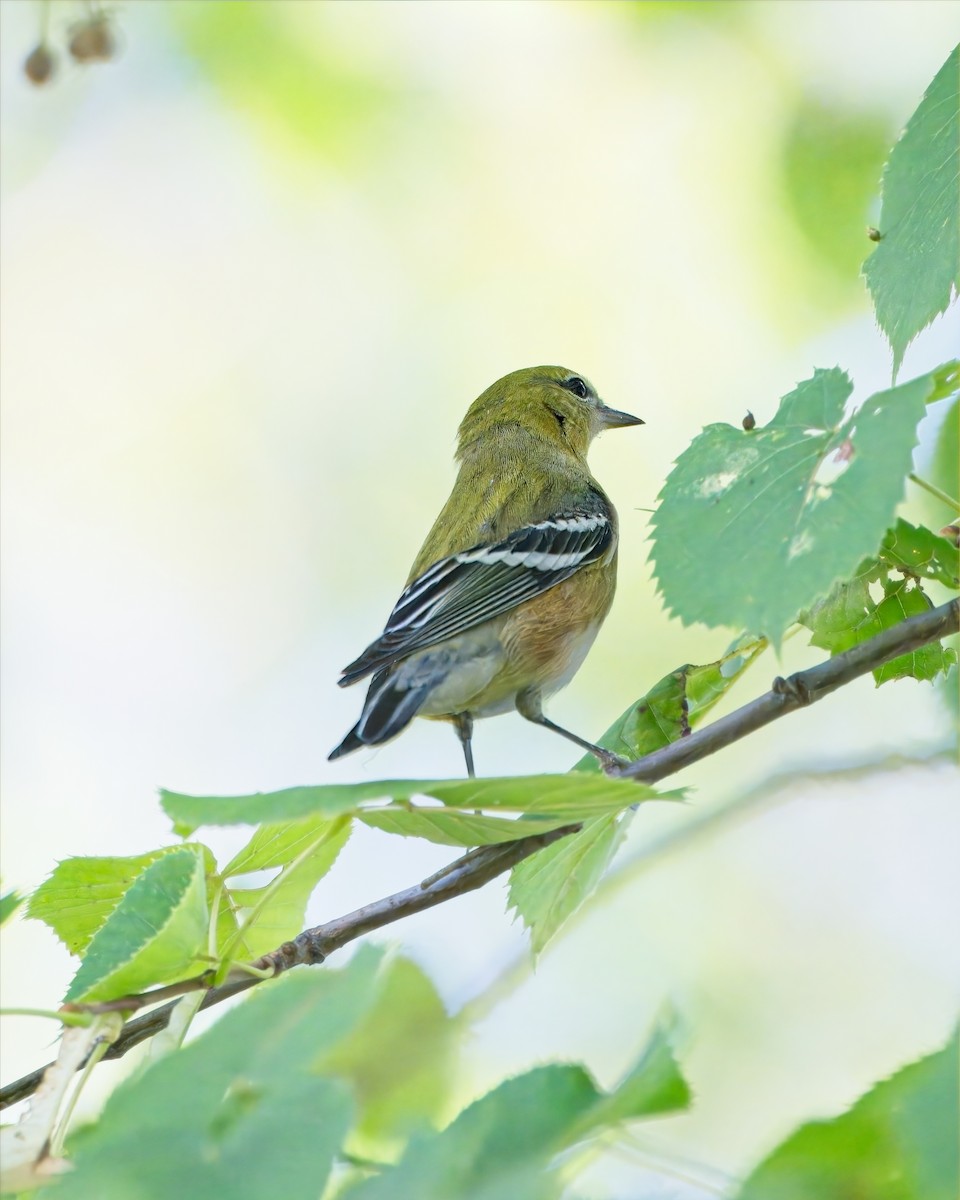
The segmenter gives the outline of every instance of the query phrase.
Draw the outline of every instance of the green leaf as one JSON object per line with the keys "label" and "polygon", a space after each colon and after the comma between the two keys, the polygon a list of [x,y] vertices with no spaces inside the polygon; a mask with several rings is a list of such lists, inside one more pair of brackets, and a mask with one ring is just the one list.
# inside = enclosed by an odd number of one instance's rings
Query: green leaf
{"label": "green leaf", "polygon": [[536,1177],[564,1145],[567,1132],[597,1100],[598,1093],[591,1078],[581,1066],[543,1066],[506,1082],[467,1108],[440,1135],[414,1137],[398,1165],[351,1191],[351,1200],[473,1200],[552,1195]]}
{"label": "green leaf", "polygon": [[419,795],[437,800],[449,808],[471,811],[482,809],[559,816],[575,821],[607,811],[616,811],[657,795],[654,791],[626,780],[592,776],[578,771],[570,774],[457,780],[396,780],[292,788],[277,792],[228,797],[196,797],[162,791],[162,805],[180,831],[191,831],[201,825],[255,824],[268,819],[289,821],[321,815],[365,815],[372,801],[391,801],[402,804]]}
{"label": "green leaf", "polygon": [[[50,876],[30,897],[26,916],[43,921],[51,928],[71,953],[81,954],[136,880],[146,868],[163,856],[181,851],[184,846],[174,846],[131,857],[74,857],[59,863]],[[206,856],[211,854],[206,848],[197,846]]]}
{"label": "green leaf", "polygon": [[889,567],[921,579],[934,580],[949,588],[956,590],[960,585],[960,548],[925,527],[917,527],[900,518],[895,525],[886,535],[880,548],[880,560]]}
{"label": "green leaf", "polygon": [[84,958],[68,990],[65,1002],[91,1002],[115,999],[157,985],[187,978],[199,969],[199,957],[206,948],[208,922],[203,855],[197,848],[181,847],[159,857],[140,874],[90,942]]}
{"label": "green leaf", "polygon": [[363,1019],[377,993],[380,954],[364,946],[344,970],[304,971],[261,986],[188,1046],[151,1064],[145,1071],[123,1082],[110,1097],[98,1123],[78,1137],[72,1155],[74,1170],[56,1182],[63,1200],[170,1200],[208,1200],[212,1197],[253,1200],[276,1196],[288,1200],[315,1200],[322,1193],[334,1160],[353,1118],[353,1105],[345,1085],[320,1075],[316,1063]]}
{"label": "green leaf", "polygon": [[672,1050],[667,1024],[663,1023],[657,1027],[636,1063],[611,1093],[601,1097],[589,1112],[586,1130],[574,1131],[581,1135],[587,1130],[600,1130],[611,1127],[623,1121],[683,1110],[689,1106],[691,1096],[689,1087],[680,1070]]}
{"label": "green leaf", "polygon": [[364,1136],[379,1139],[403,1136],[438,1119],[448,1101],[459,1041],[460,1023],[450,1018],[434,986],[420,967],[407,958],[396,958],[385,971],[377,999],[351,1034],[340,1040],[323,1062],[323,1070],[348,1079],[360,1106],[359,1132]]}
{"label": "green leaf", "polygon": [[868,398],[855,413],[844,415],[852,385],[840,369],[819,370],[782,400],[778,412],[766,427],[749,432],[722,424],[708,426],[679,458],[664,487],[655,519],[654,563],[658,584],[668,607],[686,623],[701,622],[712,626],[735,625],[767,634],[776,643],[797,614],[827,592],[836,581],[851,575],[864,555],[874,552],[902,500],[918,426],[928,398],[954,364]]}
{"label": "green leaf", "polygon": [[580,832],[550,845],[512,868],[509,886],[509,906],[515,910],[531,933],[531,949],[537,955],[597,886],[624,837],[623,823],[616,815],[609,815],[585,822]]}
{"label": "green leaf", "polygon": [[[877,684],[908,677],[923,681],[931,681],[948,671],[958,660],[955,651],[946,648],[939,642],[933,642],[889,661],[873,672]],[[884,596],[876,610],[882,628],[888,628],[898,624],[909,617],[930,610],[933,606],[919,585],[906,579],[883,581]]]}
{"label": "green leaf", "polygon": [[812,631],[811,644],[827,650],[834,656],[875,635],[882,629],[870,591],[870,584],[878,582],[882,573],[879,562],[874,559],[866,559],[851,580],[837,584],[826,597],[801,616],[803,623]]}
{"label": "green leaf", "polygon": [[957,1077],[958,1040],[956,1034],[945,1048],[905,1068],[864,1095],[848,1112],[832,1120],[805,1124],[785,1141],[751,1174],[738,1194],[737,1200],[869,1200],[955,1200],[960,1191],[960,1154],[957,1147],[960,1124]]}
{"label": "green leaf", "polygon": [[320,787],[294,787],[274,792],[225,797],[200,797],[160,790],[161,806],[174,823],[175,831],[182,836],[188,836],[201,825],[270,824],[293,822],[320,817],[329,819],[354,812],[358,805],[366,801],[380,799],[389,794],[390,783],[375,782],[350,785],[328,785]]}
{"label": "green leaf", "polygon": [[628,780],[571,772],[566,774],[444,781],[432,784],[426,794],[448,806],[468,810],[480,809],[511,810],[524,814],[565,815],[572,820],[579,820],[605,812],[619,811],[642,800],[660,798],[652,788],[638,788]]}
{"label": "green leaf", "polygon": [[248,842],[220,872],[223,879],[262,870],[286,867],[312,844],[323,841],[332,831],[334,823],[323,817],[313,817],[309,819],[260,825]]}
{"label": "green leaf", "polygon": [[[319,832],[314,828],[314,850],[294,866],[291,859],[274,880],[258,888],[228,888],[225,899],[233,909],[238,925],[243,924],[243,930],[237,943],[229,935],[219,945],[222,953],[229,947],[233,960],[239,957],[256,958],[290,939],[302,930],[307,903],[318,882],[330,870],[350,835],[351,827],[348,821],[323,822],[324,830]],[[267,838],[262,848],[265,857],[270,857],[272,844],[274,853],[280,853],[278,840]],[[308,847],[301,845],[298,853],[303,853]]]}
{"label": "green leaf", "polygon": [[530,835],[540,834],[570,824],[570,816],[503,818],[422,806],[408,809],[387,809],[362,812],[359,818],[366,825],[394,835],[420,837],[438,844],[463,847],[499,844]]}
{"label": "green leaf", "polygon": [[928,405],[955,396],[960,388],[960,361],[952,360],[936,368],[932,373],[934,382],[933,387],[926,400]]}
{"label": "green leaf", "polygon": [[[623,824],[613,814],[589,820],[582,831],[551,845],[514,867],[510,877],[510,903],[531,933],[532,952],[539,953],[597,886],[624,836]],[[685,735],[704,717],[766,648],[766,640],[746,635],[736,639],[721,659],[703,666],[685,665],[662,678],[637,704],[631,705],[600,739],[601,745],[633,761]],[[578,763],[574,771],[600,774],[595,757],[588,754]]]}
{"label": "green leaf", "polygon": [[[811,643],[836,655],[921,612],[933,607],[919,580],[927,578],[956,585],[957,550],[943,539],[901,520],[884,538],[879,557],[864,559],[851,579],[836,585],[826,597],[800,616],[812,633]],[[946,672],[956,660],[956,653],[936,641],[895,659],[872,671],[877,684],[907,677],[929,681]],[[893,570],[904,573],[895,578],[889,573]]]}
{"label": "green leaf", "polygon": [[499,1197],[522,1200],[558,1195],[559,1187],[550,1165],[554,1156],[589,1135],[596,1134],[626,1119],[632,1119],[686,1105],[687,1089],[659,1035],[612,1095],[601,1093],[585,1069],[572,1065],[546,1065],[509,1080],[468,1107],[441,1134],[413,1136],[401,1161],[350,1192],[351,1200],[493,1200]]}
{"label": "green leaf", "polygon": [[0,925],[3,925],[17,910],[24,902],[25,897],[21,895],[14,889],[0,896]]}
{"label": "green leaf", "polygon": [[895,379],[907,346],[936,316],[945,311],[960,286],[960,129],[960,48],[954,48],[928,89],[891,154],[882,177],[883,199],[880,220],[881,240],[862,268],[874,303],[877,320],[893,349],[893,371]]}
{"label": "green leaf", "polygon": [[[684,736],[708,713],[767,647],[767,640],[751,635],[742,635],[733,642],[721,659],[705,665],[684,665],[665,676],[639,701],[627,709],[599,740],[600,744],[632,762]],[[599,772],[599,765],[593,755],[587,754],[576,764],[575,771]]]}

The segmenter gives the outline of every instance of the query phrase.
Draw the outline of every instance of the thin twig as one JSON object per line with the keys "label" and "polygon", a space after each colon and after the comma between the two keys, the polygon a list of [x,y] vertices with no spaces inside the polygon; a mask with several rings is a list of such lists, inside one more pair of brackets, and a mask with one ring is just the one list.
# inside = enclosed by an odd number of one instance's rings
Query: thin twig
{"label": "thin twig", "polygon": [[943,502],[947,506],[955,513],[960,512],[960,503],[954,498],[933,484],[919,476],[915,473],[911,472],[907,477],[915,484],[925,490],[931,495]]}
{"label": "thin twig", "polygon": [[[725,717],[617,771],[620,776],[652,784],[746,736],[783,715],[810,704],[894,658],[960,630],[960,601],[955,600],[910,618],[864,642],[808,670],[775,680],[771,691]],[[420,883],[309,930],[257,960],[253,966],[277,975],[295,966],[320,963],[336,950],[371,931],[477,889],[551,843],[580,830],[578,823],[540,834],[469,852],[426,888]],[[128,1022],[105,1057],[119,1057],[166,1026],[174,1005],[168,1004]],[[258,978],[236,971],[221,986],[208,990],[201,1007],[207,1009],[258,984]],[[0,1108],[33,1094],[43,1077],[43,1067],[0,1090]]]}

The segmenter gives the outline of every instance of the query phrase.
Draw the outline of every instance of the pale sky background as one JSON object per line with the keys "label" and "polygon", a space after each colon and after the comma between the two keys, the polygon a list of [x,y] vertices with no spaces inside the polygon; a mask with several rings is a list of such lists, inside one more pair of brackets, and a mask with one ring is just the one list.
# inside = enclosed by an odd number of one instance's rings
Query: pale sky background
{"label": "pale sky background", "polygon": [[[113,64],[63,67],[49,88],[31,89],[18,70],[36,39],[38,4],[3,0],[0,56],[2,385],[3,884],[29,890],[70,854],[135,854],[172,839],[154,789],[225,794],[320,782],[461,773],[460,747],[447,729],[422,722],[391,745],[328,765],[325,755],[357,717],[363,693],[336,688],[337,671],[379,631],[452,478],[454,431],[468,403],[495,378],[517,367],[557,361],[589,376],[609,404],[641,414],[648,424],[602,438],[590,461],[621,512],[621,578],[616,605],[583,671],[549,711],[560,722],[593,736],[675,665],[716,659],[736,631],[685,629],[662,613],[646,560],[648,515],[673,460],[706,422],[773,415],[779,397],[821,365],[849,369],[861,399],[889,382],[890,359],[856,274],[876,207],[846,213],[858,240],[839,271],[817,242],[836,236],[841,210],[802,226],[785,165],[801,118],[890,143],[959,36],[960,4],[941,0],[687,5],[579,3],[270,3],[263,36],[229,36],[249,20],[228,5],[145,0],[116,7],[124,49]],[[479,1024],[465,1054],[460,1101],[546,1058],[579,1059],[612,1084],[666,1005],[678,1012],[681,1058],[697,1098],[690,1113],[653,1124],[643,1143],[688,1165],[700,1183],[745,1171],[799,1121],[838,1112],[873,1082],[947,1039],[959,998],[956,769],[946,757],[952,717],[931,686],[861,682],[677,778],[694,791],[688,806],[650,806],[634,819],[624,858],[779,772],[910,757],[896,773],[796,784],[725,829],[662,857],[595,906]],[[453,1009],[485,989],[524,947],[497,884],[384,934],[424,965]],[[446,850],[360,830],[311,902],[308,919],[320,922],[417,880],[452,857]],[[4,930],[4,1003],[54,1007],[73,971],[69,957],[38,922]],[[474,747],[481,774],[566,770],[573,758],[562,741],[509,715],[478,726]],[[583,1195],[707,1196],[630,1158],[604,1157],[582,1181]],[[4,1021],[4,1080],[46,1061],[53,1026],[21,1018]],[[908,379],[956,352],[955,310],[910,348],[900,378]],[[765,691],[772,676],[820,660],[799,636],[742,681],[733,704]],[[55,0],[52,27],[61,39],[79,6]],[[207,842],[227,856],[244,835],[211,831]],[[939,413],[925,423],[918,464],[927,461]],[[912,516],[943,523],[912,494]],[[805,180],[832,179],[814,158]]]}

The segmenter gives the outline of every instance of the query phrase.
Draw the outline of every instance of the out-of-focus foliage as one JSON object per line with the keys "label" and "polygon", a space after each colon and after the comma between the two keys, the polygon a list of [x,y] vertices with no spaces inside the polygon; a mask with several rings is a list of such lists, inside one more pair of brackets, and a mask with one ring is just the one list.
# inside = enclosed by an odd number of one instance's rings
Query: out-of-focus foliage
{"label": "out-of-focus foliage", "polygon": [[317,1200],[353,1117],[353,1103],[346,1085],[315,1070],[316,1062],[359,1024],[375,999],[379,954],[367,949],[346,970],[307,973],[277,981],[228,1014],[202,1037],[121,1085],[110,1098],[101,1120],[78,1139],[72,1172],[60,1183],[66,1200],[128,1200],[133,1194],[149,1200],[176,1195],[188,1200],[206,1200],[215,1195],[258,1200],[269,1193],[295,1200]]}
{"label": "out-of-focus foliage", "polygon": [[[73,1169],[62,1186],[69,1200],[97,1196],[105,1200],[177,1196],[200,1200],[219,1194],[258,1200],[267,1194],[317,1200],[359,1104],[362,1130],[379,1135],[409,1130],[434,1112],[448,1080],[452,1030],[429,984],[411,964],[400,960],[383,970],[379,954],[366,948],[344,970],[302,973],[264,988],[185,1049],[154,1064],[114,1092],[99,1123],[76,1138]],[[349,1195],[446,1200],[509,1194],[514,1199],[559,1195],[559,1175],[545,1168],[562,1149],[615,1128],[619,1123],[684,1108],[690,1095],[663,1031],[657,1031],[624,1079],[607,1094],[599,1090],[583,1067],[549,1065],[507,1082],[469,1107],[440,1134],[424,1129],[413,1135],[399,1164],[349,1191]]]}
{"label": "out-of-focus foliage", "polygon": [[889,145],[891,132],[888,121],[878,115],[830,106],[818,97],[802,98],[785,132],[782,153],[784,194],[798,230],[823,271],[835,274],[838,286],[849,289],[863,257],[865,226],[875,194],[875,185]]}
{"label": "out-of-focus foliage", "polygon": [[960,496],[960,396],[950,404],[944,417],[930,469],[931,482],[952,497]]}
{"label": "out-of-focus foliage", "polygon": [[846,1113],[832,1120],[804,1125],[760,1164],[737,1195],[737,1200],[895,1200],[954,1200],[960,1192],[960,1090],[957,1079],[959,1043],[956,1034],[943,1049],[903,1069],[869,1091]]}
{"label": "out-of-focus foliage", "polygon": [[362,1142],[384,1143],[439,1123],[446,1114],[463,1031],[461,1023],[448,1015],[432,981],[413,961],[400,957],[385,963],[377,997],[357,1027],[335,1045],[322,1064],[325,1071],[351,1081],[359,1111],[355,1132]]}
{"label": "out-of-focus foliage", "polygon": [[551,1160],[576,1143],[614,1128],[618,1123],[681,1109],[689,1102],[689,1091],[663,1034],[659,1031],[618,1086],[608,1093],[601,1092],[586,1071],[580,1066],[551,1064],[510,1079],[466,1109],[440,1135],[413,1137],[398,1165],[346,1192],[357,1200],[486,1200],[508,1196],[513,1200],[554,1200],[565,1190],[562,1172],[550,1166]]}
{"label": "out-of-focus foliage", "polygon": [[301,5],[285,5],[283,11],[267,0],[219,0],[215,2],[173,5],[172,19],[186,49],[194,56],[213,85],[222,91],[226,103],[241,110],[259,126],[265,139],[275,148],[286,148],[293,156],[305,153],[350,164],[355,169],[370,149],[372,136],[377,141],[386,134],[391,117],[413,99],[400,82],[353,59],[346,59],[333,47],[301,34],[301,19],[311,20],[313,14],[296,11]]}
{"label": "out-of-focus foliage", "polygon": [[0,895],[0,925],[6,922],[17,910],[21,905],[25,898],[14,889]]}

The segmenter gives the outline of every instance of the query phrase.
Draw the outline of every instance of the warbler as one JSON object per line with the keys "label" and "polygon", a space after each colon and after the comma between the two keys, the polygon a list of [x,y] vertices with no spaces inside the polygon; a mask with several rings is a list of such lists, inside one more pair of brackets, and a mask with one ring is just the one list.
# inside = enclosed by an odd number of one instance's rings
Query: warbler
{"label": "warbler", "polygon": [[469,408],[458,431],[459,473],[452,492],[415,559],[405,587],[379,637],[343,670],[340,687],[373,675],[359,721],[329,755],[331,761],[363,746],[381,744],[401,732],[415,716],[451,721],[461,741],[468,774],[474,776],[472,737],[474,720],[514,710],[528,720],[555,731],[610,765],[616,756],[550,721],[542,712],[543,699],[567,684],[581,665],[613,601],[616,582],[618,533],[616,510],[587,467],[586,454],[593,437],[601,430],[643,424],[642,419],[606,406],[586,378],[556,365],[517,370],[494,383]]}

